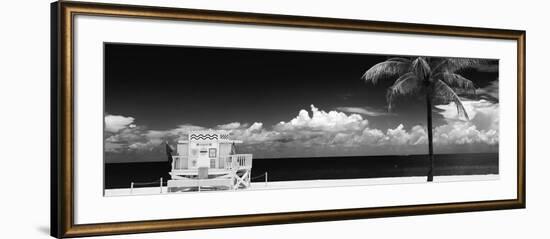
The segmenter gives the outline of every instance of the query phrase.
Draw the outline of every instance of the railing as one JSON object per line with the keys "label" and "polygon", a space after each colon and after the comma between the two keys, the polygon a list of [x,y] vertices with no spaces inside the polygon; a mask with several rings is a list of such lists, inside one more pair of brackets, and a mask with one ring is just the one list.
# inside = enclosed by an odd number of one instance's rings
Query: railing
{"label": "railing", "polygon": [[[219,169],[230,169],[228,170],[235,169],[235,170],[242,169],[250,169],[252,166],[252,154],[236,154],[234,155],[220,156],[219,160],[217,165]],[[183,156],[172,156],[172,169],[175,170],[189,169],[188,164],[188,158]]]}
{"label": "railing", "polygon": [[151,182],[133,182],[132,180],[130,187],[130,194],[133,194],[133,189],[134,191],[135,186],[154,185],[159,184],[160,193],[163,193],[163,179],[161,176],[160,180],[155,181]]}
{"label": "railing", "polygon": [[252,154],[237,154],[233,155],[229,155],[224,157],[221,157],[221,159],[224,160],[224,168],[227,169],[250,169],[252,166]]}

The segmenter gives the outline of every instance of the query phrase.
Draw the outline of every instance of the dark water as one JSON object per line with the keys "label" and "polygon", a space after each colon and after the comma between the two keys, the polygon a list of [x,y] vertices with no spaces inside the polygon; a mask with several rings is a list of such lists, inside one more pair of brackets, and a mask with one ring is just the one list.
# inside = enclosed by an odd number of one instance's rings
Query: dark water
{"label": "dark water", "polygon": [[[429,161],[427,155],[410,155],[408,156],[372,156],[317,158],[295,158],[253,159],[252,177],[259,176],[268,171],[268,181],[281,181],[327,179],[344,179],[389,177],[426,176],[429,168]],[[167,162],[147,162],[143,163],[117,163],[105,165],[105,188],[128,188],[131,182],[149,182],[158,181],[162,176],[165,181],[170,178],[169,174],[170,166]],[[434,175],[438,176],[445,175],[465,175],[488,174],[498,174],[498,153],[481,153],[479,154],[447,154],[435,155],[434,168]],[[264,182],[264,177],[257,177],[253,182]],[[136,185],[134,187],[149,186],[145,185]]]}

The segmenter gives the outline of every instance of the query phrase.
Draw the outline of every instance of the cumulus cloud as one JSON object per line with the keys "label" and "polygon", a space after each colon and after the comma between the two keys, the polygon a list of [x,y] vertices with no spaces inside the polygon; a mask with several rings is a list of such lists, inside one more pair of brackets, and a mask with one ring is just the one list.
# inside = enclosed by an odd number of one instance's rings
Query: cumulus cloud
{"label": "cumulus cloud", "polygon": [[470,117],[470,121],[460,120],[456,111],[456,106],[453,102],[447,105],[438,105],[437,108],[441,110],[440,114],[445,118],[447,124],[436,127],[434,134],[434,143],[439,144],[461,144],[484,143],[491,145],[499,144],[499,104],[491,102],[482,98],[481,100],[468,100],[462,102],[467,112]]}
{"label": "cumulus cloud", "polygon": [[[494,103],[484,99],[474,101],[476,100],[471,100],[461,101],[464,107],[470,118],[469,122],[476,126],[479,130],[498,130],[499,124],[499,103]],[[460,120],[460,119],[456,110],[456,106],[454,102],[447,105],[439,105],[435,107],[441,110],[440,114],[449,122]]]}
{"label": "cumulus cloud", "polygon": [[239,129],[242,126],[240,122],[233,122],[231,123],[219,125],[218,124],[217,128],[225,130]]}
{"label": "cumulus cloud", "polygon": [[[342,154],[345,147],[344,153],[355,154],[375,153],[380,151],[380,146],[385,147],[403,146],[416,150],[421,149],[416,145],[421,145],[427,142],[426,132],[422,126],[415,126],[410,129],[406,129],[405,125],[399,125],[384,131],[369,127],[368,120],[357,114],[346,114],[342,112],[334,111],[323,111],[312,105],[310,105],[311,113],[305,110],[300,110],[297,116],[287,122],[283,121],[275,125],[269,130],[264,128],[257,133],[262,135],[262,142],[258,141],[254,142],[271,146],[267,148],[278,150],[278,154],[284,154],[286,150],[295,149],[300,151],[294,153],[327,155],[332,150],[337,154]],[[243,140],[247,145],[252,137],[246,137]]]}
{"label": "cumulus cloud", "polygon": [[[229,131],[233,138],[245,141],[248,144],[257,144],[267,142],[271,142],[275,141],[280,138],[278,132],[268,130],[263,127],[263,123],[255,122],[251,125],[246,124],[240,124],[240,127],[231,129]],[[218,126],[218,129],[226,129],[224,128]]]}
{"label": "cumulus cloud", "polygon": [[109,132],[115,133],[123,129],[130,127],[135,127],[135,125],[131,123],[135,122],[133,117],[128,117],[117,115],[108,115],[106,116],[105,117],[105,130]]}
{"label": "cumulus cloud", "polygon": [[[310,111],[304,109],[300,110],[296,116],[287,121],[282,121],[274,125],[266,126],[261,122],[231,122],[214,126],[213,130],[224,130],[230,133],[232,137],[243,141],[241,148],[243,152],[252,152],[258,157],[272,157],[276,155],[280,157],[314,156],[341,155],[361,155],[393,152],[392,150],[402,153],[426,153],[428,140],[426,128],[421,125],[414,125],[410,127],[400,124],[384,130],[370,127],[368,120],[359,114],[336,111],[324,111],[311,104]],[[434,145],[461,145],[478,143],[492,145],[498,145],[498,104],[483,100],[478,101],[464,101],[464,105],[471,118],[471,121],[459,120],[454,103],[436,106],[445,120],[446,124],[434,128]],[[140,125],[134,125],[134,117],[119,116],[109,118],[109,128],[106,129],[105,152],[162,152],[164,143],[175,144],[177,140],[187,135],[190,130],[207,130],[208,128],[196,125],[184,124],[168,130],[152,130]]]}
{"label": "cumulus cloud", "polygon": [[388,129],[386,134],[385,141],[390,144],[397,145],[412,145],[425,144],[427,141],[426,132],[422,126],[416,125],[408,132],[404,130],[404,126],[401,124],[394,129]]}
{"label": "cumulus cloud", "polygon": [[[105,151],[107,152],[116,153],[134,151],[142,152],[147,151],[159,150],[159,146],[166,142],[173,144],[181,137],[185,135],[190,131],[195,130],[201,130],[205,129],[204,127],[189,125],[180,125],[175,128],[167,130],[150,130],[143,126],[132,124],[118,124],[119,127],[112,127],[108,128],[106,123],[105,130]],[[133,121],[134,117],[128,117],[120,116],[119,119],[125,118]],[[106,121],[108,116],[106,116]]]}
{"label": "cumulus cloud", "polygon": [[160,132],[165,135],[176,136],[181,136],[186,135],[189,131],[204,130],[207,128],[199,126],[187,124],[182,124],[184,125],[179,125],[179,126],[173,129],[162,131]]}
{"label": "cumulus cloud", "polygon": [[392,114],[384,110],[378,110],[371,107],[364,106],[366,107],[337,107],[336,110],[348,113],[353,113],[374,117],[379,116],[390,115]]}
{"label": "cumulus cloud", "polygon": [[421,126],[414,126],[408,131],[402,123],[394,128],[388,128],[385,133],[379,129],[374,129],[367,127],[362,130],[362,131],[349,134],[341,133],[336,134],[332,143],[334,143],[338,146],[351,147],[363,147],[368,146],[372,147],[381,146],[414,146],[428,143],[427,142],[427,135],[425,129]]}
{"label": "cumulus cloud", "polygon": [[441,144],[445,145],[452,144],[460,144],[458,145],[477,143],[485,143],[490,145],[494,145],[499,142],[498,135],[498,131],[493,129],[487,130],[480,130],[474,125],[469,122],[457,122],[459,121],[437,127],[434,133],[434,144]]}
{"label": "cumulus cloud", "polygon": [[317,131],[340,132],[345,132],[362,130],[368,123],[368,120],[364,119],[359,114],[353,114],[347,115],[343,112],[331,111],[327,112],[320,110],[313,105],[311,105],[312,116],[310,118],[309,112],[302,109],[296,117],[287,122],[283,121],[274,126],[274,129],[278,131]]}

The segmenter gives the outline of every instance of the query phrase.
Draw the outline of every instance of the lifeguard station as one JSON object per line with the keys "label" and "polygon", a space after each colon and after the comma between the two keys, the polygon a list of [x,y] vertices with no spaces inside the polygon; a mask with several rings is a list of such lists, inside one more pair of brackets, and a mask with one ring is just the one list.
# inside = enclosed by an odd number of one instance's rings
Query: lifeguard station
{"label": "lifeguard station", "polygon": [[250,186],[250,180],[252,164],[252,154],[237,154],[235,144],[242,143],[242,141],[230,139],[229,133],[225,131],[219,131],[210,130],[206,131],[192,131],[188,133],[187,139],[178,141],[176,155],[172,155],[171,180],[167,181],[168,191],[172,192],[195,189],[200,191],[201,189],[224,190],[233,190],[241,188],[246,188]]}

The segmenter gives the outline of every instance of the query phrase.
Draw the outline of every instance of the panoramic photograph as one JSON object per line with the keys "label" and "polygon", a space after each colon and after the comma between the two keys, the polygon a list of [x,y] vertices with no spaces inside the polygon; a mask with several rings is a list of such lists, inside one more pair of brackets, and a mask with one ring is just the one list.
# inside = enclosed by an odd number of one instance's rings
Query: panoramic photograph
{"label": "panoramic photograph", "polygon": [[255,190],[416,183],[434,183],[499,179],[499,61],[495,59],[459,58],[439,56],[383,55],[375,54],[181,46],[104,43],[104,119],[103,196],[113,196]]}

